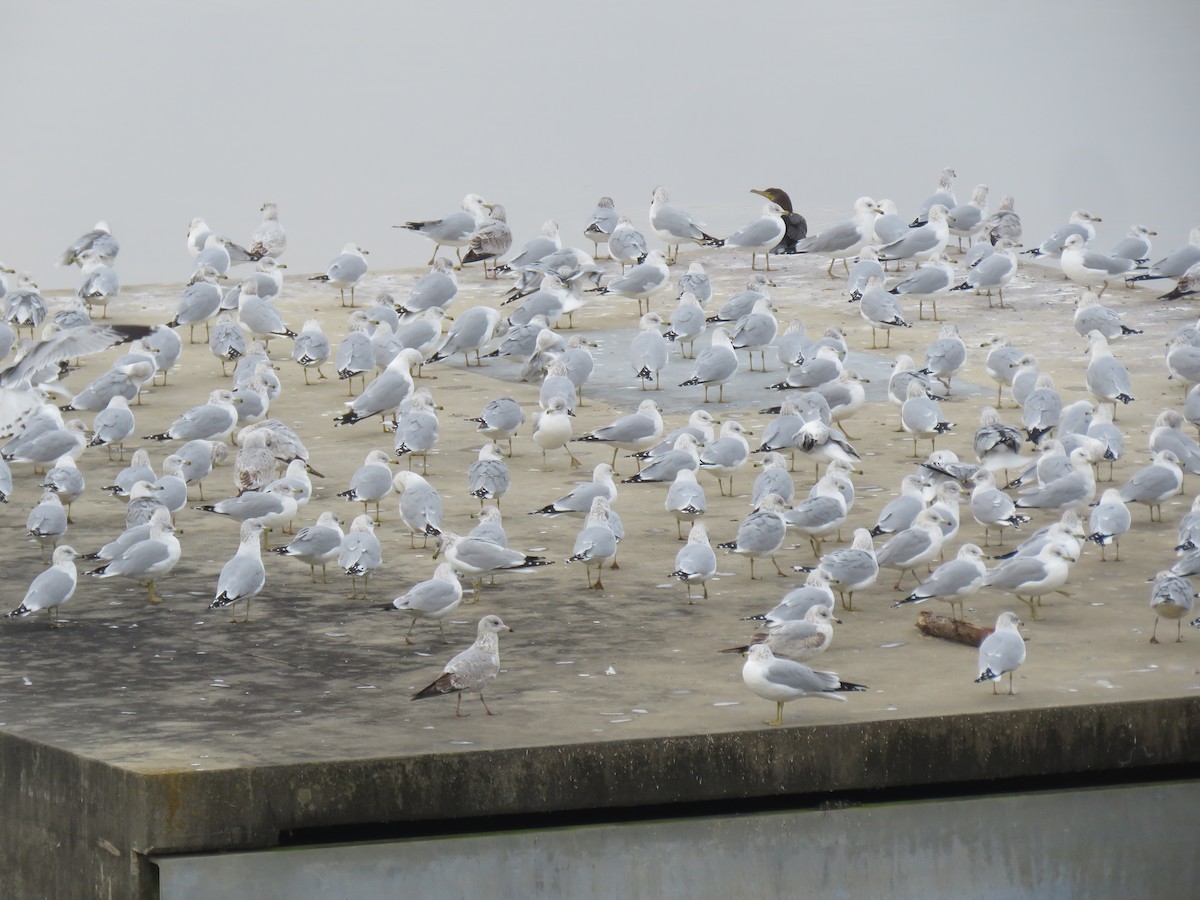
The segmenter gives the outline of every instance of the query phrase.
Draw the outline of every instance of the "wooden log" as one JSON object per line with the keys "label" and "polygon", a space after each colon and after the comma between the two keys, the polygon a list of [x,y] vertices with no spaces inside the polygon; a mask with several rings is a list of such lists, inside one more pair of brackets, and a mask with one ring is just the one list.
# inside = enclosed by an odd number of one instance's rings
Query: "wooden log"
{"label": "wooden log", "polygon": [[919,631],[928,636],[940,638],[978,647],[986,637],[995,630],[991,627],[980,626],[964,621],[957,621],[949,617],[938,615],[926,610],[920,612],[916,625]]}

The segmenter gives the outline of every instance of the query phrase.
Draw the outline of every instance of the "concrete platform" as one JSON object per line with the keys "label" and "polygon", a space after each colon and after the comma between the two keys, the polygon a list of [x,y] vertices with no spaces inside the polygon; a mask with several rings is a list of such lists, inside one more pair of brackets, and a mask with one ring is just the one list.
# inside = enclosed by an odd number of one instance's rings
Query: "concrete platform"
{"label": "concrete platform", "polygon": [[[184,558],[152,607],[136,585],[84,577],[57,630],[40,617],[0,622],[0,860],[6,896],[155,896],[154,855],[270,847],[339,828],[491,817],[666,805],[966,784],[1042,775],[1153,771],[1194,763],[1200,754],[1199,638],[1150,646],[1146,579],[1172,562],[1171,539],[1191,493],[1164,505],[1164,522],[1151,525],[1140,507],[1117,564],[1090,551],[1076,566],[1068,591],[1025,628],[1030,655],[1011,698],[974,684],[975,651],[918,635],[912,608],[893,609],[890,579],[859,597],[819,665],[871,688],[843,703],[791,703],[781,730],[760,725],[774,709],[742,686],[740,658],[715,652],[745,641],[751,631],[739,618],[767,610],[798,578],[748,579],[746,562],[723,553],[708,599],[688,606],[682,586],[668,577],[678,544],[658,486],[622,485],[618,504],[628,535],[603,591],[586,590],[583,572],[563,563],[581,522],[525,515],[564,493],[609,452],[582,447],[585,469],[569,471],[563,458],[543,462],[525,427],[510,465],[515,487],[501,504],[512,544],[558,561],[530,574],[505,576],[447,622],[448,647],[429,623],[418,624],[416,645],[403,644],[408,619],[375,608],[433,570],[432,549],[412,549],[389,500],[380,532],[388,564],[367,601],[348,599],[344,575],[313,585],[304,566],[268,558],[268,587],[246,625],[207,609],[219,568],[237,544],[232,525],[189,509],[180,513]],[[1033,269],[1002,312],[965,296],[938,306],[974,340],[1001,329],[1034,351],[1073,399],[1082,393],[1081,342],[1069,327],[1071,292],[1052,274]],[[532,415],[538,389],[515,382],[515,362],[468,370],[459,362],[425,373],[443,411],[443,439],[428,476],[446,498],[447,521],[465,532],[478,505],[465,491],[464,470],[481,443],[466,419],[499,393],[511,393]],[[312,435],[313,462],[325,474],[300,525],[328,508],[352,517],[360,508],[335,498],[369,449],[392,445],[375,423],[332,429],[346,389],[335,381],[304,389],[301,372],[276,349],[286,390],[272,412]],[[1117,484],[1145,462],[1144,438],[1158,410],[1181,399],[1157,355],[1164,336],[1193,314],[1150,301],[1147,292],[1115,290],[1106,299],[1148,330],[1144,342],[1116,348],[1133,373],[1139,403],[1120,414],[1132,449],[1117,465]],[[863,324],[834,281],[801,260],[774,272],[781,320],[799,315],[815,334],[830,322],[844,325],[862,365],[880,370],[900,351],[919,357],[939,327],[928,322],[894,336],[891,350],[869,350]],[[865,459],[850,527],[869,525],[910,467],[911,440],[896,432],[897,408],[879,401],[847,423]],[[608,370],[580,412],[577,433],[601,426],[648,396],[622,376],[620,352],[635,320],[631,303],[607,297],[576,315],[577,330],[605,340],[596,353]],[[456,720],[452,698],[409,702],[473,636],[475,620],[494,611],[516,630],[501,639],[502,672],[489,695],[493,718],[470,696]],[[218,365],[200,345],[186,348],[184,367],[138,409],[138,435],[155,432],[221,382]],[[41,567],[37,548],[24,540],[24,517],[36,499],[35,475],[18,470],[18,492],[0,516],[11,607]],[[992,391],[974,350],[961,390],[945,406],[960,426],[944,443],[967,459],[979,408]],[[77,505],[69,541],[88,552],[120,531],[124,508],[93,491]],[[337,335],[346,312],[308,282],[289,282],[281,305],[293,327],[315,314]],[[753,472],[744,473],[728,499],[708,479],[710,537],[729,541],[745,513]],[[762,430],[761,408],[778,401],[756,383],[735,385],[729,403],[708,408]],[[164,322],[177,288],[131,288],[118,319]],[[1016,601],[986,590],[968,604],[968,617],[987,624]],[[710,271],[726,295],[748,274],[724,256],[710,258]],[[673,388],[663,396],[671,428],[702,398]],[[80,463],[93,487],[121,466],[89,450]],[[779,554],[783,568],[814,561],[803,539]],[[388,273],[373,283],[400,296],[416,273]],[[469,276],[462,308],[498,293]],[[229,494],[227,467],[205,484],[208,499]],[[984,536],[966,511],[957,543]],[[107,364],[102,356],[71,382],[80,386]],[[796,488],[807,492],[812,473],[799,468]],[[671,377],[689,365],[673,359]]]}

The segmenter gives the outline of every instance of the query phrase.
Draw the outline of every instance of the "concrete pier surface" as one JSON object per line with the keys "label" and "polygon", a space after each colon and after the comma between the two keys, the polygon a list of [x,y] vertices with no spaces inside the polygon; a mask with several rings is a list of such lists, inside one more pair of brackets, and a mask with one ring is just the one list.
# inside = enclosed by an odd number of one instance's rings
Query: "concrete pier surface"
{"label": "concrete pier surface", "polygon": [[[740,618],[766,611],[804,576],[779,577],[765,560],[751,582],[746,560],[721,551],[708,599],[688,604],[683,585],[669,577],[679,544],[661,485],[617,485],[626,537],[602,591],[589,590],[578,564],[564,564],[582,520],[527,515],[562,495],[612,455],[606,448],[573,444],[584,466],[572,471],[560,451],[544,463],[526,424],[515,439],[511,489],[500,502],[511,546],[555,560],[554,566],[501,576],[446,621],[447,646],[432,622],[419,622],[407,646],[408,617],[376,608],[433,573],[433,547],[412,549],[392,496],[385,500],[378,530],[386,562],[367,599],[349,599],[349,579],[331,569],[329,584],[311,582],[306,565],[269,555],[266,586],[244,624],[208,607],[220,568],[238,546],[234,523],[200,511],[196,492],[178,518],[184,555],[152,605],[132,581],[81,577],[56,629],[42,615],[0,622],[0,858],[5,896],[153,896],[158,884],[151,856],[273,847],[306,830],[500,816],[989,782],[1030,776],[1146,770],[1191,764],[1200,746],[1200,633],[1165,622],[1154,646],[1147,579],[1174,562],[1175,526],[1191,504],[1196,482],[1164,503],[1161,524],[1137,505],[1117,563],[1089,544],[1065,588],[1024,624],[1028,653],[1012,697],[975,683],[975,649],[924,637],[913,627],[919,607],[892,608],[894,573],[858,595],[817,666],[870,689],[843,702],[788,703],[782,729],[762,725],[775,708],[743,687],[740,657],[716,652],[746,642],[754,629]],[[913,466],[911,437],[897,430],[899,408],[883,399],[890,364],[900,352],[920,360],[941,325],[927,321],[893,332],[891,349],[869,349],[870,333],[842,288],[815,260],[773,260],[771,295],[782,323],[799,317],[813,336],[835,323],[847,330],[848,366],[870,377],[868,404],[844,425],[863,458],[855,504],[842,535],[871,524]],[[979,343],[999,331],[1036,356],[1068,400],[1082,399],[1086,344],[1070,326],[1077,290],[1049,267],[1024,266],[1001,311],[967,292],[939,302],[939,316],[960,326],[971,356],[943,409],[957,427],[937,443],[968,461],[981,406],[996,401]],[[468,419],[496,396],[512,395],[532,421],[539,387],[516,381],[519,362],[501,359],[467,369],[460,358],[425,367],[423,380],[441,406],[441,438],[427,476],[445,500],[447,528],[467,532],[480,504],[467,494],[465,472],[482,442]],[[393,447],[377,420],[334,429],[347,387],[333,379],[306,387],[283,339],[270,347],[285,388],[270,412],[304,434],[319,478],[298,526],[330,509],[347,524],[363,507],[336,498],[369,450]],[[691,370],[674,349],[662,392],[642,392],[623,356],[638,321],[633,301],[603,295],[576,314],[574,332],[593,340],[598,370],[575,420],[576,435],[598,428],[650,397],[659,401],[670,430],[704,402],[702,389],[676,387]],[[1183,402],[1161,359],[1166,335],[1194,320],[1191,308],[1157,302],[1150,290],[1113,287],[1104,299],[1144,333],[1113,345],[1132,374],[1137,401],[1117,411],[1128,449],[1114,467],[1117,486],[1148,461],[1146,438],[1159,411]],[[502,673],[486,694],[493,717],[469,694],[457,719],[451,698],[410,701],[473,636],[485,613],[498,613],[515,631],[500,638]],[[185,344],[180,365],[135,408],[138,435],[156,433],[226,380],[205,346]],[[123,465],[92,449],[79,460],[89,489],[74,506],[66,541],[88,553],[122,531],[125,507],[97,490]],[[43,565],[23,523],[41,491],[29,466],[14,464],[15,489],[0,517],[10,609]],[[770,350],[767,374],[744,372],[709,411],[761,434],[784,372]],[[346,327],[336,294],[292,275],[277,305],[292,328],[319,317],[336,345]],[[703,473],[713,543],[734,539],[756,470],[746,468],[726,498]],[[110,309],[118,322],[165,323],[181,287],[128,287]],[[741,255],[704,251],[718,300],[740,289],[749,273]],[[357,291],[361,307],[385,289],[402,302],[419,272],[372,273]],[[967,602],[967,618],[989,626],[1004,609],[1028,612],[1015,599],[986,588]],[[452,315],[478,303],[496,306],[502,289],[468,271]],[[789,539],[778,557],[783,570],[816,562],[805,538]],[[228,463],[204,481],[205,503],[234,494]],[[86,360],[68,384],[77,389],[104,370],[116,350]],[[961,531],[947,553],[984,537],[964,504]],[[813,484],[812,468],[800,460],[793,475],[799,494]],[[1058,517],[1036,510],[1026,532]],[[150,447],[157,471],[171,445]],[[622,477],[635,472],[633,460],[617,458]],[[1005,392],[1005,421],[1020,422]],[[657,310],[673,309],[672,295],[653,301]]]}

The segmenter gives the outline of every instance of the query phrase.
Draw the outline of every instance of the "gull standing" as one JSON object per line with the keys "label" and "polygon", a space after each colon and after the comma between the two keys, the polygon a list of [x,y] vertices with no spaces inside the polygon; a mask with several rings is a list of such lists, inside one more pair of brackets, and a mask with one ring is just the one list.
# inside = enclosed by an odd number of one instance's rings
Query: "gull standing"
{"label": "gull standing", "polygon": [[1025,643],[1018,629],[1020,622],[1014,613],[1005,611],[997,618],[995,630],[983,640],[979,648],[978,661],[979,674],[975,682],[992,681],[994,694],[998,693],[995,685],[1006,673],[1009,677],[1010,695],[1015,693],[1013,685],[1013,674],[1025,660],[1026,652]]}
{"label": "gull standing", "polygon": [[778,495],[767,494],[759,508],[746,517],[739,526],[735,541],[718,544],[720,548],[731,550],[735,553],[747,556],[750,561],[750,578],[754,580],[754,560],[765,556],[770,558],[780,576],[786,575],[779,567],[774,555],[782,547],[786,534],[787,525],[784,516],[786,506]]}
{"label": "gull standing", "polygon": [[932,319],[938,321],[936,304],[938,296],[951,290],[954,280],[953,269],[949,259],[943,254],[938,254],[921,263],[914,272],[891,288],[888,292],[894,295],[907,295],[916,296],[919,300],[919,319],[924,320],[923,305],[926,299],[930,300],[932,307]]}
{"label": "gull standing", "polygon": [[854,216],[851,221],[831,227],[822,233],[797,241],[795,253],[818,253],[830,257],[830,262],[827,273],[831,278],[834,263],[841,258],[848,273],[849,269],[848,259],[855,256],[874,236],[875,223],[882,210],[873,199],[864,196],[857,199],[854,204]]}
{"label": "gull standing", "polygon": [[[963,622],[965,613],[963,605],[966,598],[977,593],[982,585],[987,570],[982,549],[975,544],[967,543],[960,548],[956,558],[939,566],[928,579],[922,582],[907,597],[892,604],[893,608],[910,603],[920,603],[933,597],[950,603],[952,618]],[[958,603],[958,615],[954,614],[955,603]]]}
{"label": "gull standing", "polygon": [[215,594],[209,609],[220,609],[240,601],[245,601],[245,623],[250,619],[250,600],[262,591],[265,584],[265,570],[261,557],[261,549],[263,525],[256,521],[246,521],[241,524],[239,545],[234,555],[224,565],[219,576]]}
{"label": "gull standing", "polygon": [[671,577],[678,578],[687,585],[689,605],[693,603],[692,584],[699,583],[703,589],[703,598],[708,600],[707,580],[715,574],[717,569],[717,560],[708,538],[707,530],[704,523],[693,522],[686,545],[678,551]]}
{"label": "gull standing", "polygon": [[661,414],[655,401],[648,399],[641,401],[636,412],[622,417],[610,424],[581,437],[580,441],[609,443],[613,448],[613,457],[610,465],[615,468],[616,457],[619,450],[631,451],[635,453],[647,449],[657,443],[663,433],[663,423]]}
{"label": "gull standing", "polygon": [[652,295],[669,287],[670,275],[668,264],[663,254],[656,249],[648,253],[644,261],[637,264],[628,272],[614,278],[601,290],[603,294],[613,293],[639,300],[639,314],[649,310],[649,303]]}
{"label": "gull standing", "polygon": [[111,229],[107,222],[102,220],[96,223],[93,229],[80,236],[61,254],[58,263],[60,267],[83,264],[83,257],[90,252],[106,264],[111,264],[119,252],[119,242],[112,236]]}
{"label": "gull standing", "polygon": [[963,249],[962,240],[966,236],[970,245],[975,235],[982,230],[987,211],[989,189],[987,185],[981,184],[976,186],[968,203],[950,207],[947,218],[950,234],[957,237],[959,250]]}
{"label": "gull standing", "polygon": [[943,253],[949,238],[948,209],[939,203],[930,210],[927,222],[912,229],[898,240],[879,248],[879,258],[882,262],[912,259],[919,261],[931,259]]}
{"label": "gull standing", "polygon": [[1177,626],[1177,642],[1182,642],[1181,631],[1182,620],[1192,611],[1196,595],[1189,579],[1172,574],[1169,570],[1159,572],[1154,576],[1150,599],[1150,605],[1156,616],[1150,644],[1160,643],[1156,636],[1157,625],[1160,619],[1176,620]]}
{"label": "gull standing", "polygon": [[1128,371],[1113,355],[1103,334],[1098,331],[1091,331],[1087,337],[1089,343],[1090,359],[1086,372],[1085,382],[1088,390],[1099,402],[1111,402],[1115,414],[1117,400],[1126,405],[1135,399],[1130,393],[1132,386]]}
{"label": "gull standing", "polygon": [[723,389],[725,384],[733,379],[738,369],[738,359],[728,333],[723,327],[718,326],[712,330],[712,343],[696,357],[692,375],[679,386],[703,385],[705,392],[705,402],[708,402],[708,390],[714,383],[719,389],[718,402],[723,402]]}
{"label": "gull standing", "polygon": [[[590,589],[603,590],[601,578],[603,567],[614,562],[617,551],[617,538],[611,525],[609,500],[602,496],[593,498],[591,507],[584,524],[575,541],[572,553],[565,563],[581,561],[585,563],[585,571]],[[594,565],[597,573],[594,583],[590,573]]]}
{"label": "gull standing", "polygon": [[122,554],[88,574],[102,578],[124,576],[136,579],[147,588],[149,603],[161,602],[154,590],[155,581],[171,572],[179,561],[181,550],[169,512],[164,506],[154,511],[150,521],[150,527],[147,539],[128,547]]}
{"label": "gull standing", "polygon": [[904,317],[899,304],[882,286],[875,277],[868,279],[867,287],[860,302],[860,315],[872,328],[872,342],[871,349],[877,349],[876,332],[880,329],[884,330],[888,339],[884,347],[890,347],[890,330],[895,327],[907,328],[911,326]]}
{"label": "gull standing", "polygon": [[756,256],[761,252],[764,257],[766,270],[770,271],[769,258],[770,252],[784,236],[786,228],[783,218],[785,211],[778,203],[768,202],[763,207],[761,216],[741,228],[725,239],[724,246],[750,249],[752,253],[752,270],[756,268]]}
{"label": "gull standing", "polygon": [[1068,223],[1062,226],[1053,234],[1037,247],[1024,252],[1035,257],[1043,256],[1054,257],[1060,257],[1064,247],[1069,237],[1076,235],[1082,237],[1084,246],[1096,237],[1094,224],[1103,221],[1098,217],[1094,216],[1085,210],[1077,209],[1070,215]]}
{"label": "gull standing", "polygon": [[650,227],[667,245],[666,263],[671,264],[675,262],[681,242],[689,242],[706,246],[722,247],[723,241],[708,234],[704,230],[705,226],[686,212],[670,204],[666,189],[661,186],[654,188],[649,214]]}
{"label": "gull standing", "polygon": [[461,712],[462,691],[477,691],[488,715],[494,715],[485,702],[483,691],[500,672],[498,634],[504,631],[514,631],[497,616],[489,615],[481,619],[478,625],[477,638],[470,648],[458,654],[447,663],[441,675],[431,684],[411,696],[412,700],[452,693],[459,693],[455,714],[457,718],[469,715]]}
{"label": "gull standing", "polygon": [[992,308],[992,289],[997,291],[1000,308],[1004,308],[1003,289],[1014,279],[1017,268],[1017,260],[1013,247],[1020,246],[1003,239],[997,246],[996,251],[984,259],[968,271],[963,282],[951,288],[950,291],[963,291],[967,290],[986,291],[989,302],[989,308]]}
{"label": "gull standing", "polygon": [[984,579],[983,586],[992,587],[1015,596],[1029,607],[1033,619],[1038,620],[1037,610],[1044,595],[1058,591],[1068,580],[1071,565],[1078,559],[1071,548],[1062,543],[1046,543],[1035,556],[1017,556],[1006,560],[988,572]]}
{"label": "gull standing", "polygon": [[653,380],[657,391],[660,387],[659,374],[666,367],[668,359],[667,342],[660,330],[663,323],[662,317],[656,313],[647,313],[639,320],[639,330],[630,343],[629,354],[630,364],[639,383],[639,388],[645,390],[645,382]]}
{"label": "gull standing", "polygon": [[430,578],[415,585],[404,594],[395,598],[390,604],[384,605],[382,609],[404,611],[412,616],[412,622],[405,636],[405,644],[414,644],[412,633],[418,620],[424,618],[432,619],[437,622],[443,645],[447,643],[442,620],[460,607],[463,595],[462,585],[452,565],[446,562],[438,565]]}
{"label": "gull standing", "polygon": [[283,228],[278,219],[278,208],[275,202],[267,201],[262,204],[260,211],[263,215],[262,221],[254,231],[248,252],[253,258],[258,259],[265,257],[276,259],[282,255],[287,245],[287,238]]}
{"label": "gull standing", "polygon": [[381,567],[382,563],[380,542],[374,534],[374,520],[368,515],[358,515],[352,522],[350,529],[344,536],[337,559],[338,564],[352,579],[352,598],[358,598],[357,583],[359,576],[364,579],[364,591],[362,597],[366,597],[370,574]]}
{"label": "gull standing", "polygon": [[837,691],[866,691],[866,686],[840,681],[837,674],[813,670],[805,664],[786,659],[776,659],[767,643],[751,645],[743,669],[743,680],[749,690],[761,698],[776,702],[778,715],[764,724],[778,726],[782,724],[783,706],[787,701],[808,697],[822,697],[843,701],[847,699]]}
{"label": "gull standing", "polygon": [[1090,290],[1096,285],[1101,285],[1097,295],[1101,297],[1108,286],[1110,280],[1126,274],[1134,270],[1137,264],[1133,259],[1116,258],[1088,249],[1084,238],[1076,233],[1066,238],[1060,256],[1060,262],[1063,274],[1071,280]]}
{"label": "gull standing", "polygon": [[953,189],[953,183],[957,173],[953,168],[947,167],[941,171],[937,187],[934,192],[922,202],[910,227],[917,227],[926,223],[933,207],[937,205],[944,205],[948,210],[958,205],[956,196]]}
{"label": "gull standing", "polygon": [[354,294],[355,286],[367,273],[368,265],[365,257],[369,252],[352,242],[344,245],[341,253],[332,261],[324,274],[312,276],[308,280],[326,282],[339,289],[342,307],[346,306],[345,299],[345,289],[350,288],[350,306],[354,307]]}
{"label": "gull standing", "polygon": [[892,589],[899,590],[904,574],[911,571],[916,579],[916,569],[919,565],[928,563],[940,554],[945,539],[941,527],[944,521],[938,512],[932,509],[926,509],[917,514],[912,526],[892,536],[875,554],[879,567],[898,570],[900,574]]}
{"label": "gull standing", "polygon": [[326,376],[321,372],[321,366],[328,361],[330,354],[330,343],[328,338],[323,332],[319,320],[311,319],[306,321],[293,343],[292,359],[302,367],[306,385],[310,384],[308,373],[309,367],[315,367],[319,380],[325,380]]}
{"label": "gull standing", "polygon": [[51,627],[58,627],[59,608],[73,596],[77,585],[76,552],[72,547],[64,545],[54,549],[51,566],[37,575],[29,585],[22,601],[12,612],[6,614],[5,618],[26,616],[43,609],[47,610]]}
{"label": "gull standing", "polygon": [[598,255],[600,245],[607,243],[618,223],[619,218],[612,197],[605,196],[600,198],[588,221],[583,233],[594,244],[594,255]]}
{"label": "gull standing", "polygon": [[1120,561],[1119,542],[1122,535],[1129,531],[1131,524],[1131,514],[1118,489],[1110,488],[1103,493],[1098,504],[1092,511],[1089,521],[1089,532],[1088,539],[1099,545],[1102,551],[1102,561],[1106,560],[1106,547],[1110,544],[1114,545],[1115,561]]}
{"label": "gull standing", "polygon": [[439,249],[443,246],[456,247],[456,254],[461,264],[461,253],[457,248],[467,245],[476,228],[476,219],[482,208],[483,198],[476,194],[467,194],[462,203],[461,209],[441,219],[421,221],[412,221],[393,227],[402,228],[422,234],[434,242],[435,247],[428,264],[433,265]]}

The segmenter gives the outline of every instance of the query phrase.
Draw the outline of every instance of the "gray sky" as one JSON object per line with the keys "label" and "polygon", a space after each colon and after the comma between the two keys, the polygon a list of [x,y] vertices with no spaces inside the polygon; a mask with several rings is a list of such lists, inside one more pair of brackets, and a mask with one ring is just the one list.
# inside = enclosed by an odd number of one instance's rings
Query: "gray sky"
{"label": "gray sky", "polygon": [[956,167],[961,201],[977,182],[990,184],[993,204],[1014,193],[1029,243],[1047,236],[1078,206],[1104,217],[1096,244],[1105,250],[1136,221],[1159,229],[1155,251],[1172,249],[1200,219],[1193,47],[1200,11],[1194,2],[820,3],[624,2],[421,3],[210,0],[201,3],[65,0],[7,5],[3,104],[9,125],[0,172],[5,218],[0,258],[48,287],[74,288],[76,272],[52,268],[61,249],[100,218],[108,220],[123,247],[116,265],[124,283],[184,281],[191,267],[184,243],[188,221],[197,214],[234,240],[248,240],[263,200],[276,200],[288,235],[290,275],[321,270],[348,240],[369,248],[376,269],[421,264],[432,249],[423,238],[388,227],[407,219],[444,216],[470,191],[506,205],[519,247],[549,217],[558,218],[566,240],[588,249],[580,230],[601,193],[642,226],[655,184],[723,235],[756,216],[762,202],[749,187],[784,186],[815,229],[848,218],[856,196],[891,197],[905,214],[931,192],[943,165]]}

